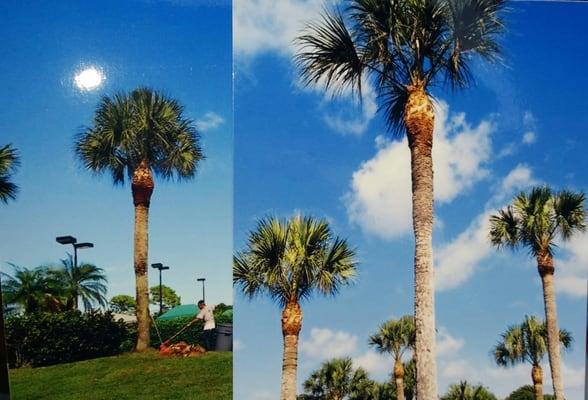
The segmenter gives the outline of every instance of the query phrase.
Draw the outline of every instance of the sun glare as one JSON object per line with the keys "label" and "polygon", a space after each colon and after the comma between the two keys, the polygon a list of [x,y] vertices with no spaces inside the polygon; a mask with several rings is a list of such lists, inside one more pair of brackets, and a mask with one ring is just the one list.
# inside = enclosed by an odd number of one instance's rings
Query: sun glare
{"label": "sun glare", "polygon": [[75,84],[79,89],[84,91],[88,91],[96,89],[101,86],[105,78],[101,70],[100,70],[95,67],[89,67],[77,73],[74,78]]}

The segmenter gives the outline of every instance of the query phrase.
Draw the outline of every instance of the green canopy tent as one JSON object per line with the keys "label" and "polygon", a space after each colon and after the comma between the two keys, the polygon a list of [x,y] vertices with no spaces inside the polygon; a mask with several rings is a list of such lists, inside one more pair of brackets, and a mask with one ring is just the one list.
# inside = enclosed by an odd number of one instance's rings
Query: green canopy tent
{"label": "green canopy tent", "polygon": [[180,305],[173,308],[167,311],[157,318],[159,320],[168,320],[176,318],[187,317],[195,317],[200,312],[196,304],[187,304],[185,305]]}

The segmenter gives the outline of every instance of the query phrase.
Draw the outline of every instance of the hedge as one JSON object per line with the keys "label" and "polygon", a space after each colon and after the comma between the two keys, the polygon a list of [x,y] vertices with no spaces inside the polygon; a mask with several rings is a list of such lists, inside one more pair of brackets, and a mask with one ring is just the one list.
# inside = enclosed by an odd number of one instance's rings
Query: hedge
{"label": "hedge", "polygon": [[84,360],[94,358],[114,355],[121,352],[121,346],[128,337],[128,329],[123,322],[113,320],[111,312],[104,313],[96,311],[85,313],[78,311],[69,311],[61,313],[35,313],[9,317],[6,321],[6,339],[9,367],[17,367],[28,365],[36,367]]}

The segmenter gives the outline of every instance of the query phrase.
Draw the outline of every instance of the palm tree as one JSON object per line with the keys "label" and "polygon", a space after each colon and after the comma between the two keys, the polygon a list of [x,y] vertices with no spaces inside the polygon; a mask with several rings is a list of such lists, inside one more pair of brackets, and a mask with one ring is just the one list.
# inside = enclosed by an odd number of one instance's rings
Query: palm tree
{"label": "palm tree", "polygon": [[299,334],[301,329],[303,315],[300,303],[316,294],[335,295],[343,285],[349,284],[356,274],[356,256],[345,240],[334,236],[327,222],[307,216],[296,215],[288,219],[266,218],[259,221],[255,230],[249,233],[246,249],[234,256],[233,281],[247,297],[252,298],[259,294],[266,294],[278,303],[282,309],[281,325],[284,342],[281,390],[281,400],[294,400],[296,396],[296,378]]}
{"label": "palm tree", "polygon": [[18,152],[10,144],[0,147],[0,202],[6,203],[10,200],[14,200],[18,191],[18,186],[11,181],[12,174],[14,173],[19,164],[19,159]]}
{"label": "palm tree", "polygon": [[81,265],[75,266],[71,255],[61,261],[62,266],[49,268],[48,273],[50,278],[55,280],[56,284],[60,286],[62,294],[65,298],[65,306],[67,310],[79,310],[79,299],[81,298],[85,310],[90,310],[93,303],[97,303],[101,306],[106,306],[107,302],[105,295],[107,291],[106,285],[107,281],[103,269],[88,263],[81,263]]}
{"label": "palm tree", "polygon": [[393,374],[395,382],[397,395],[397,400],[405,400],[404,379],[405,372],[402,358],[407,351],[412,350],[414,344],[415,334],[414,320],[412,316],[404,316],[397,320],[391,320],[386,322],[380,326],[378,332],[370,336],[369,340],[369,344],[377,349],[381,353],[388,353],[392,354],[394,361]]}
{"label": "palm tree", "polygon": [[61,292],[59,286],[48,276],[46,267],[38,267],[34,269],[30,269],[9,263],[14,270],[13,275],[3,274],[8,278],[2,282],[2,289],[6,304],[18,304],[22,306],[25,313],[32,313],[42,311],[60,311],[63,307],[60,298]]}
{"label": "palm tree", "polygon": [[120,94],[102,98],[95,112],[92,126],[87,127],[76,137],[75,151],[85,168],[96,173],[110,173],[115,184],[123,184],[130,179],[135,210],[134,261],[137,306],[136,310],[138,330],[135,351],[145,351],[149,346],[149,298],[147,269],[148,259],[148,211],[154,186],[153,173],[164,179],[178,178],[178,180],[192,178],[195,174],[197,165],[203,158],[198,135],[193,123],[183,115],[184,109],[177,101],[151,89],[139,88],[127,94]]}
{"label": "palm tree", "polygon": [[561,365],[556,304],[554,285],[554,262],[553,257],[557,239],[567,242],[575,233],[586,231],[586,211],[584,207],[585,194],[565,190],[555,193],[548,187],[535,187],[528,194],[523,192],[516,196],[511,204],[494,215],[490,217],[490,240],[496,248],[508,247],[515,249],[523,247],[536,259],[539,273],[542,282],[545,313],[547,324],[548,352],[555,400],[564,400],[564,394],[561,373]]}
{"label": "palm tree", "polygon": [[361,368],[354,369],[351,358],[336,358],[323,363],[319,369],[311,373],[308,379],[303,384],[305,394],[298,396],[298,400],[347,400],[360,399],[365,393],[365,389],[369,387],[373,382],[368,378],[366,371]]}
{"label": "palm tree", "polygon": [[[501,338],[493,350],[493,355],[496,363],[501,366],[507,366],[526,362],[532,364],[532,371],[531,375],[533,383],[535,396],[535,400],[543,400],[543,372],[540,364],[546,351],[546,345],[548,330],[547,324],[532,316],[526,316],[522,324],[509,327],[505,333],[501,334]],[[559,330],[558,341],[566,348],[570,348],[573,339],[570,333],[565,330]]]}
{"label": "palm tree", "polygon": [[308,24],[304,33],[297,38],[298,50],[295,57],[303,82],[308,85],[323,85],[327,91],[338,95],[348,88],[361,99],[363,81],[371,79],[378,92],[380,109],[384,114],[389,130],[394,134],[406,133],[411,154],[413,223],[415,239],[415,312],[417,367],[417,391],[420,398],[433,399],[437,397],[433,255],[432,242],[433,212],[433,166],[432,153],[434,122],[433,97],[430,90],[434,85],[445,82],[455,89],[466,88],[473,80],[471,62],[476,55],[487,61],[496,61],[500,50],[495,38],[504,30],[500,14],[507,0],[400,0],[390,1],[368,0],[347,0],[345,9],[325,10],[320,21]]}
{"label": "palm tree", "polygon": [[470,385],[467,381],[460,381],[459,384],[454,384],[450,385],[448,391],[445,395],[440,398],[440,400],[497,400],[496,396],[483,386],[481,385],[474,386]]}

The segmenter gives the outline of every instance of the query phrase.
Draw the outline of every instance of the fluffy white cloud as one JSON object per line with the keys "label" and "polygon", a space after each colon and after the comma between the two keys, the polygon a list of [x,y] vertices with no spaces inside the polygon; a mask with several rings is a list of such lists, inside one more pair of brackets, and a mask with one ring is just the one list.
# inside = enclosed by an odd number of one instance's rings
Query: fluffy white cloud
{"label": "fluffy white cloud", "polygon": [[270,391],[261,390],[263,391],[258,391],[253,393],[249,398],[251,400],[274,400],[278,397],[275,393],[271,393]]}
{"label": "fluffy white cloud", "polygon": [[[411,200],[410,154],[405,137],[402,141],[388,141],[379,136],[376,140],[377,153],[373,158],[363,163],[357,171],[353,173],[350,192],[345,195],[344,199],[350,220],[361,227],[364,231],[386,239],[398,237],[410,232],[412,211]],[[435,186],[435,199],[442,203],[448,203],[488,174],[485,164],[489,160],[491,151],[491,137],[494,127],[490,120],[485,120],[474,127],[467,123],[465,114],[461,113],[450,116],[448,106],[441,102],[436,109],[435,141],[433,149],[433,156],[435,168],[434,182]]]}
{"label": "fluffy white cloud", "polygon": [[362,368],[368,372],[372,378],[380,379],[384,379],[391,373],[393,364],[392,357],[388,355],[378,353],[369,349],[368,351],[363,354],[353,358],[354,366]]}
{"label": "fluffy white cloud", "polygon": [[571,241],[560,244],[560,248],[562,249],[564,254],[556,256],[556,260],[555,287],[557,292],[575,297],[585,297],[587,294],[588,270],[588,232],[572,237]]}
{"label": "fluffy white cloud", "polygon": [[233,5],[233,46],[237,56],[252,56],[267,52],[276,52],[280,54],[289,56],[293,53],[294,45],[293,41],[303,28],[305,23],[319,15],[324,3],[322,0],[234,0]]}
{"label": "fluffy white cloud", "polygon": [[463,347],[464,343],[464,338],[457,338],[452,336],[447,329],[443,327],[439,327],[438,329],[436,346],[437,350],[437,356],[442,357],[455,354]]}
{"label": "fluffy white cloud", "polygon": [[242,341],[236,338],[233,341],[233,347],[234,351],[237,351],[245,349],[245,347],[246,347]]}
{"label": "fluffy white cloud", "polygon": [[213,112],[207,112],[200,118],[195,121],[197,128],[201,131],[206,131],[214,129],[224,123],[224,119],[219,115]]}
{"label": "fluffy white cloud", "polygon": [[488,240],[489,224],[489,217],[499,208],[503,206],[502,202],[514,192],[529,187],[535,183],[530,168],[524,165],[519,165],[512,170],[507,175],[495,189],[496,193],[486,206],[485,210],[475,218],[466,229],[449,242],[443,245],[435,251],[436,281],[436,290],[443,291],[457,287],[466,281],[472,276],[480,262],[490,255],[492,249]]}
{"label": "fluffy white cloud", "polygon": [[310,339],[302,340],[300,348],[302,352],[310,358],[319,359],[326,359],[336,357],[342,357],[356,352],[358,338],[350,333],[341,331],[334,331],[327,328],[312,328],[310,332]]}

